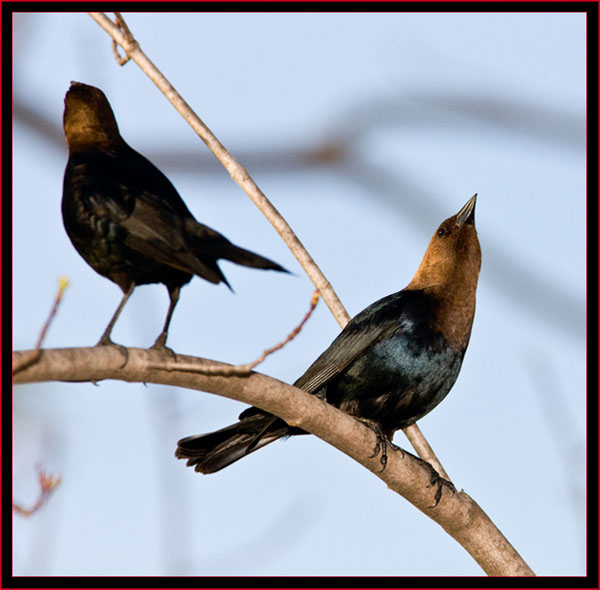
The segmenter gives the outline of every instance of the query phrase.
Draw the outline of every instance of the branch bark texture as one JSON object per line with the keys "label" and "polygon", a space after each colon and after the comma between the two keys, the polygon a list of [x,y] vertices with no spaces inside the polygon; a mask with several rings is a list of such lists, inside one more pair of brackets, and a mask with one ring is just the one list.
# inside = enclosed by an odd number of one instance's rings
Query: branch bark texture
{"label": "branch bark texture", "polygon": [[[493,576],[533,576],[533,572],[474,500],[463,491],[453,494],[444,488],[442,501],[432,509],[434,489],[429,486],[429,473],[412,455],[389,449],[387,467],[382,472],[379,457],[371,457],[376,441],[375,433],[363,424],[316,397],[294,387],[262,374],[250,371],[247,375],[231,374],[231,365],[184,355],[177,355],[177,360],[185,364],[208,369],[210,374],[169,370],[165,367],[172,365],[171,357],[159,351],[129,348],[128,363],[123,367],[123,354],[114,346],[42,350],[37,363],[23,369],[14,376],[14,384],[50,381],[100,381],[106,379],[116,379],[128,382],[142,382],[176,386],[213,393],[260,407],[281,417],[289,424],[300,427],[316,435],[360,463],[438,524],[468,551],[487,574]],[[16,364],[31,351],[15,351],[12,362]],[[223,375],[216,374],[221,368]]]}

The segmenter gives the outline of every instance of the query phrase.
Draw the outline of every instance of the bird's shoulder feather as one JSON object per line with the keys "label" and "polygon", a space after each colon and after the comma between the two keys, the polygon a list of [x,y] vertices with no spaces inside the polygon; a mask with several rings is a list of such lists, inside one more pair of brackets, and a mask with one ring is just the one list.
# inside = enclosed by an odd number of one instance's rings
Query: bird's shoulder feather
{"label": "bird's shoulder feather", "polygon": [[333,378],[341,373],[370,347],[400,331],[413,329],[415,320],[423,316],[423,308],[432,306],[429,298],[421,292],[403,290],[376,301],[354,317],[332,343],[293,385],[312,393],[316,392]]}

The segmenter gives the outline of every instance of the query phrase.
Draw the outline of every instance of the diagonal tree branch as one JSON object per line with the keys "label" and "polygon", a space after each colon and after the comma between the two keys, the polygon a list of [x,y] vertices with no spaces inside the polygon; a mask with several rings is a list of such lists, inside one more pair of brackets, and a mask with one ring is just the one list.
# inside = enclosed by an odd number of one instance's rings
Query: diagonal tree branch
{"label": "diagonal tree branch", "polygon": [[297,259],[317,289],[342,328],[350,318],[331,285],[285,220],[256,184],[242,165],[238,163],[217,138],[140,48],[139,44],[130,33],[126,33],[103,13],[91,12],[90,16],[120,45],[127,54],[149,77],[194,130],[229,173],[234,181],[238,184],[268,219]]}
{"label": "diagonal tree branch", "polygon": [[[103,347],[42,350],[37,363],[24,369],[14,377],[14,383],[28,383],[48,381],[98,381],[106,379],[117,379],[128,382],[144,382],[176,386],[213,393],[248,403],[280,416],[289,424],[300,427],[316,435],[360,463],[438,524],[469,552],[486,573],[491,576],[533,576],[532,571],[493,523],[470,496],[463,491],[453,494],[445,490],[441,501],[435,508],[431,508],[434,492],[430,486],[430,472],[412,455],[390,449],[386,468],[382,472],[379,457],[372,457],[372,451],[375,445],[375,435],[368,427],[313,395],[260,373],[251,372],[245,376],[229,374],[231,365],[178,354],[177,359],[187,364],[210,369],[210,374],[166,370],[170,357],[160,351],[129,348],[128,362],[123,368],[121,352],[115,347]],[[30,351],[15,351],[12,362],[17,363]],[[214,374],[221,367],[225,376]]]}
{"label": "diagonal tree branch", "polygon": [[[112,45],[119,64],[124,65],[130,58],[142,69],[194,130],[236,182],[261,211],[276,230],[294,255],[317,289],[342,330],[351,318],[329,282],[289,225],[256,184],[242,165],[238,163],[142,50],[120,13],[116,13],[118,24],[113,23],[104,13],[90,12],[89,14],[109,35],[113,40],[113,44],[118,43],[127,54],[123,59]],[[414,424],[402,430],[420,457],[433,465],[443,478],[450,479],[433,450],[417,425]]]}

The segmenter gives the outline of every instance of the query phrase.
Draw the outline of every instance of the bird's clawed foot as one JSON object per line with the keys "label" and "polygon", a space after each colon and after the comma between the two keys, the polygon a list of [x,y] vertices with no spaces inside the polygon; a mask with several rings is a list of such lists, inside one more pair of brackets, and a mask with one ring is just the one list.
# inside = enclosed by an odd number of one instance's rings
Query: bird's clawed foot
{"label": "bird's clawed foot", "polygon": [[95,346],[113,346],[117,348],[121,353],[124,357],[125,361],[119,368],[124,368],[127,364],[129,357],[128,351],[126,347],[116,343],[112,341],[109,335],[105,333],[98,342]]}
{"label": "bird's clawed foot", "polygon": [[374,431],[377,437],[376,445],[373,450],[373,454],[369,456],[372,458],[381,453],[380,462],[382,466],[380,472],[384,471],[387,464],[387,457],[388,459],[387,450],[388,446],[404,454],[404,451],[398,446],[391,442],[377,423],[363,418],[356,418]]}
{"label": "bird's clawed foot", "polygon": [[413,455],[415,459],[422,463],[425,468],[430,472],[430,482],[427,487],[437,486],[437,488],[434,497],[434,503],[428,508],[433,508],[437,506],[441,499],[443,486],[446,486],[453,496],[457,491],[453,483],[440,476],[433,466],[428,462],[420,458]]}
{"label": "bird's clawed foot", "polygon": [[150,348],[153,350],[157,350],[162,352],[166,352],[171,355],[172,359],[176,360],[177,356],[175,352],[170,348],[166,346],[167,332],[162,332],[158,337],[155,342]]}

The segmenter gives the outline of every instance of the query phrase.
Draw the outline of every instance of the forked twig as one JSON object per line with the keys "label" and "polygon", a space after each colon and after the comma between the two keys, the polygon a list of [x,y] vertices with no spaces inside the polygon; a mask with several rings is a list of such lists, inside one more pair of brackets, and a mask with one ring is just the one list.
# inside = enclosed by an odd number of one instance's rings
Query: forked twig
{"label": "forked twig", "polygon": [[[131,32],[122,16],[120,12],[115,12],[115,23],[123,32],[123,33],[131,44],[135,44],[136,42]],[[112,45],[113,53],[118,64],[122,66],[126,64],[131,58],[127,53],[123,56],[120,55],[118,49],[117,43],[113,38]]]}

